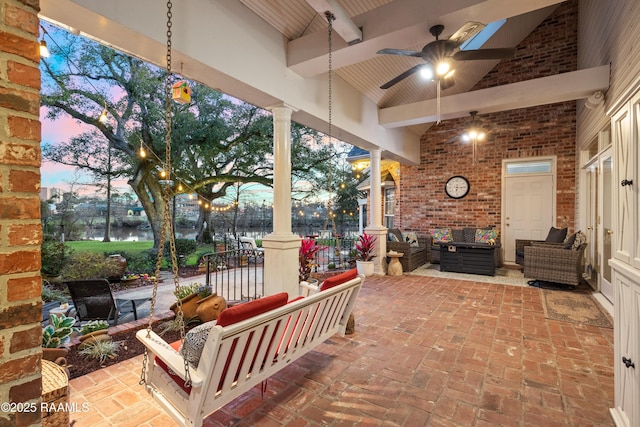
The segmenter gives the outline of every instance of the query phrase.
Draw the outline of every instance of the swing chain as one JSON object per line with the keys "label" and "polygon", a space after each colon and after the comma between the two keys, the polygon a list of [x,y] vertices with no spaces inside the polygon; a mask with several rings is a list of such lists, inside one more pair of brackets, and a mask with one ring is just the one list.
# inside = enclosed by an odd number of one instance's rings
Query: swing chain
{"label": "swing chain", "polygon": [[[168,0],[167,5],[167,44],[166,63],[165,96],[166,129],[165,142],[165,171],[163,195],[164,209],[162,226],[160,232],[160,239],[155,271],[155,276],[147,329],[147,337],[150,336],[156,303],[158,286],[162,264],[166,233],[169,232],[169,239],[171,258],[171,264],[175,290],[179,291],[179,284],[178,267],[173,226],[171,215],[171,198],[174,194],[170,184],[171,158],[171,131],[172,125],[171,96],[172,84],[171,53],[172,1]],[[180,326],[181,336],[181,341],[184,342],[185,330],[184,314],[182,310],[182,302],[178,300],[178,311],[176,315],[176,319]],[[146,371],[149,361],[148,352],[145,347],[140,383],[145,384]],[[185,386],[189,387],[191,383],[188,361],[183,358],[185,370]]]}
{"label": "swing chain", "polygon": [[[333,22],[336,18],[331,11],[325,11],[325,16],[328,23],[328,131],[330,155],[329,162],[329,168],[327,176],[328,182],[328,190],[332,194],[333,174],[331,162],[333,157],[332,142],[333,138],[332,135],[333,129],[332,120],[333,110],[332,106],[333,102],[333,68],[332,64],[333,46],[332,40],[333,28]],[[333,206],[331,195],[327,204],[327,217],[325,221],[324,228],[326,231],[329,219],[331,218],[333,234],[337,232],[335,221],[332,210]]]}

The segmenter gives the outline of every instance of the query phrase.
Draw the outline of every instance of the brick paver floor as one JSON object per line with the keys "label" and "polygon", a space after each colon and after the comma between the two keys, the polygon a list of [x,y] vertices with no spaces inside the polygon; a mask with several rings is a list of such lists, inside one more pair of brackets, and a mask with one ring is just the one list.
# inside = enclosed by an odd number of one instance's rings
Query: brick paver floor
{"label": "brick paver floor", "polygon": [[[269,379],[266,394],[262,397],[258,386],[205,419],[205,426],[592,426],[613,426],[608,409],[613,406],[613,330],[544,318],[541,289],[458,280],[404,275],[400,277],[380,276],[366,279],[355,309],[356,333],[345,338],[336,336]],[[138,384],[142,357],[132,359],[71,381],[71,402],[88,403],[89,411],[72,413],[73,426],[172,426],[173,422]]]}

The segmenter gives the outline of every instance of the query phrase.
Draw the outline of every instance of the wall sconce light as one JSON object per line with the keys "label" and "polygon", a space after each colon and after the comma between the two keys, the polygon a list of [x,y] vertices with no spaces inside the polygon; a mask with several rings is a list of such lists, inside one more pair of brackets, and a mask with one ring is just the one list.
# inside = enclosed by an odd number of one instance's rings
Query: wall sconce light
{"label": "wall sconce light", "polygon": [[604,102],[604,95],[602,91],[596,91],[596,92],[586,99],[585,106],[588,109],[595,109],[596,107]]}

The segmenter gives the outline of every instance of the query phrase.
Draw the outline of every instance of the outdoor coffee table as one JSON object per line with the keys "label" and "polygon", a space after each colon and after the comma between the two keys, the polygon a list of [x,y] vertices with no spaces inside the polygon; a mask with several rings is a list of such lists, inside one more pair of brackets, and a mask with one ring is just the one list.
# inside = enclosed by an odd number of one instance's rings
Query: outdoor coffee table
{"label": "outdoor coffee table", "polygon": [[440,243],[440,269],[444,272],[455,272],[495,276],[495,272],[494,251],[500,248],[500,245],[493,245],[466,243]]}

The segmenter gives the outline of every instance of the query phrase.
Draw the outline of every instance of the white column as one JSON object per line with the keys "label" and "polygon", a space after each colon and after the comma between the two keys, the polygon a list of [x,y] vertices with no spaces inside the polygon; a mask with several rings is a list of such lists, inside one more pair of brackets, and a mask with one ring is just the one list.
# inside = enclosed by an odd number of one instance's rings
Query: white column
{"label": "white column", "polygon": [[274,151],[273,222],[273,232],[263,237],[263,245],[265,249],[264,270],[264,277],[265,295],[271,295],[281,292],[287,292],[290,298],[298,295],[298,255],[300,244],[300,238],[292,233],[291,226],[291,119],[292,109],[287,106],[279,106],[271,109],[273,115]]}
{"label": "white column", "polygon": [[370,153],[370,224],[365,230],[369,235],[375,235],[377,239],[374,251],[375,256],[374,261],[375,263],[374,274],[385,274],[387,265],[386,260],[386,242],[387,228],[382,226],[382,212],[381,175],[381,151],[378,149],[372,149]]}

